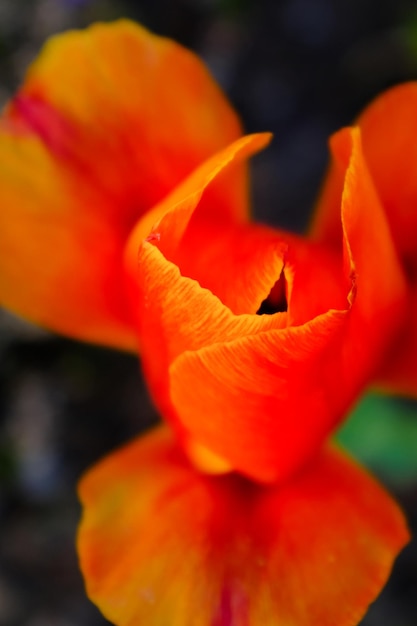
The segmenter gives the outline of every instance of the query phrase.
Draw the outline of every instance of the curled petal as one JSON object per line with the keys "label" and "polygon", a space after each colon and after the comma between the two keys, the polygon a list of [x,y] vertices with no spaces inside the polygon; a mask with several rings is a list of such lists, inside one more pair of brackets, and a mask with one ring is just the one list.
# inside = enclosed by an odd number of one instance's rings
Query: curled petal
{"label": "curled petal", "polygon": [[402,325],[407,316],[408,291],[403,269],[399,260],[383,208],[380,202],[364,159],[359,129],[344,129],[333,138],[335,155],[346,168],[345,180],[342,198],[342,211],[343,243],[346,271],[352,281],[352,290],[350,296],[352,307],[350,338],[347,347],[347,353],[352,359],[348,366],[356,364],[372,373],[379,364],[392,342],[398,335]]}
{"label": "curled petal", "polygon": [[[390,89],[374,100],[359,117],[356,124],[360,129],[364,156],[378,195],[382,204],[400,256],[405,262],[409,270],[412,266],[417,272],[417,253],[415,244],[417,228],[417,146],[413,139],[417,132],[417,82],[410,82]],[[318,238],[337,245],[340,240],[340,220],[339,215],[340,197],[343,186],[344,172],[343,163],[338,162],[336,158],[332,163],[324,184],[323,191],[314,218],[312,233]],[[334,142],[338,139],[332,137],[330,145],[335,156]]]}
{"label": "curled petal", "polygon": [[[197,281],[181,276],[177,266],[167,261],[160,251],[150,243],[145,242],[141,248],[139,260],[140,287],[146,297],[145,310],[139,312],[141,323],[141,343],[143,359],[143,368],[155,400],[165,418],[171,419],[178,429],[182,429],[182,407],[176,415],[171,406],[170,385],[170,366],[183,352],[198,350],[207,345],[218,344],[247,335],[253,335],[271,328],[283,328],[286,323],[286,313],[278,313],[272,316],[235,315],[210,291],[201,287]],[[270,266],[273,270],[275,265],[279,275],[282,265],[282,259],[271,249]],[[200,384],[199,378],[194,382],[194,377],[183,382]]]}
{"label": "curled petal", "polygon": [[391,89],[379,96],[361,115],[358,121],[363,137],[364,154],[387,216],[400,259],[401,258],[411,292],[408,321],[401,336],[388,358],[383,364],[377,379],[377,385],[383,389],[413,397],[417,397],[417,366],[415,357],[417,349],[417,158],[417,147],[414,140],[417,130],[417,82],[410,82]]}
{"label": "curled petal", "polygon": [[355,626],[383,586],[398,552],[409,538],[402,514],[394,502],[374,480],[336,449],[324,449],[306,470],[283,486],[260,487],[234,475],[213,478],[196,472],[177,449],[169,432],[162,428],[111,455],[95,467],[82,479],[79,490],[84,512],[78,536],[78,550],[88,593],[106,617],[118,626],[177,624],[184,626],[246,626],[253,624],[292,626]]}
{"label": "curled petal", "polygon": [[[33,64],[19,93],[6,108],[0,123],[0,258],[0,303],[39,324],[81,339],[132,349],[138,343],[125,294],[122,261],[126,241],[134,224],[203,161],[238,137],[241,132],[237,117],[201,62],[190,52],[171,41],[154,35],[132,22],[122,20],[113,24],[97,24],[82,32],[76,31],[55,37],[48,42],[37,61]],[[215,216],[217,208],[225,219],[243,221],[247,214],[247,181],[245,165],[234,169],[225,185],[231,190],[222,204],[210,208]]]}
{"label": "curled petal", "polygon": [[417,277],[417,146],[414,138],[417,133],[417,82],[410,82],[391,89],[384,93],[373,101],[360,116],[357,123],[361,130],[364,155],[379,196],[384,207],[400,257],[404,262],[407,269]]}
{"label": "curled petal", "polygon": [[415,357],[417,349],[417,158],[417,147],[414,140],[417,130],[417,82],[410,82],[391,89],[379,96],[361,115],[358,120],[363,140],[364,155],[386,214],[398,254],[401,259],[411,293],[410,298],[408,319],[403,332],[377,376],[377,385],[389,391],[417,397],[417,366]]}
{"label": "curled petal", "polygon": [[[346,337],[348,311],[331,311],[302,326],[261,332],[222,343],[218,342],[200,349],[186,351],[173,362],[170,369],[170,383],[171,399],[182,424],[195,440],[228,461],[232,467],[258,480],[268,482],[285,479],[310,459],[340,416],[340,407],[351,384],[349,377],[341,379],[340,351]],[[338,386],[334,383],[338,375]]]}
{"label": "curled petal", "polygon": [[[408,321],[401,336],[387,359],[382,363],[381,370],[376,377],[377,385],[387,390],[412,396],[417,395],[417,371],[415,355],[417,348],[416,300],[417,296],[417,147],[414,138],[417,131],[417,82],[410,82],[393,88],[379,96],[366,108],[356,121],[361,133],[364,157],[386,215],[398,255],[402,263],[411,294]],[[334,158],[324,185],[323,192],[315,214],[312,233],[317,239],[337,247],[341,228],[339,216],[339,200],[343,184],[345,165],[337,156],[341,135],[335,135],[331,142]],[[370,250],[369,261],[376,261]]]}
{"label": "curled petal", "polygon": [[[241,224],[237,218],[230,220],[230,213],[227,209],[232,205],[236,190],[231,181],[247,159],[265,147],[271,139],[271,133],[260,133],[241,137],[205,161],[138,221],[130,236],[125,252],[126,265],[135,282],[138,261],[138,252],[143,240],[158,241],[158,246],[169,260],[186,261],[194,270],[195,264],[203,262],[195,252],[194,246],[200,253],[209,249],[213,239],[217,241],[223,229],[230,233],[230,224],[235,228],[238,235]],[[197,232],[192,228],[197,221]]]}

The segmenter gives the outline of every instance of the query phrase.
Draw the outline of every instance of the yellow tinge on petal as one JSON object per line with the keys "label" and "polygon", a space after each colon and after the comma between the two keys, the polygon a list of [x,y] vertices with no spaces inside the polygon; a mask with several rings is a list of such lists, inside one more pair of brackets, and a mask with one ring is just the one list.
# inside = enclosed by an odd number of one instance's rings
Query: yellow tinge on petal
{"label": "yellow tinge on petal", "polygon": [[[190,51],[127,20],[110,24],[96,24],[83,31],[74,31],[51,38],[29,70],[23,86],[6,108],[0,122],[0,304],[41,325],[76,338],[128,349],[137,348],[137,338],[125,292],[123,262],[123,249],[134,224],[199,165],[241,135],[240,123],[235,113],[201,61]],[[223,203],[214,203],[207,209],[211,216],[239,223],[247,218],[248,205],[246,165],[242,164],[231,172],[223,187],[227,192]]]}
{"label": "yellow tinge on petal", "polygon": [[186,446],[189,457],[197,469],[205,473],[212,474],[224,474],[234,469],[227,460],[217,455],[205,447],[191,439]]}

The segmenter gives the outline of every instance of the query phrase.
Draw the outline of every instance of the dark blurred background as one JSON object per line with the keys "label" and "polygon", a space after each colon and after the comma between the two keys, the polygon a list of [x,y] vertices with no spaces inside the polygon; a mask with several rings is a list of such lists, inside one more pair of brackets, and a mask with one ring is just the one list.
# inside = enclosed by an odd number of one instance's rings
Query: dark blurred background
{"label": "dark blurred background", "polygon": [[[296,230],[304,229],[327,164],[327,136],[352,121],[366,103],[389,85],[417,77],[417,3],[411,0],[382,1],[374,0],[148,0],[0,0],[0,100],[5,103],[22,79],[26,68],[48,35],[101,20],[108,21],[123,16],[136,19],[159,34],[169,35],[202,55],[240,113],[247,131],[273,130],[276,139],[270,148],[252,161],[254,211],[258,219]],[[107,623],[85,597],[74,548],[74,539],[79,512],[75,491],[76,481],[88,466],[157,419],[138,372],[138,363],[133,357],[68,341],[35,329],[4,312],[0,314],[0,626],[99,626]],[[403,504],[412,526],[417,527],[417,408],[413,402],[369,395],[362,401],[340,436],[343,442],[381,478]],[[417,622],[417,549],[414,541],[401,555],[388,586],[363,621],[363,626],[415,626]]]}

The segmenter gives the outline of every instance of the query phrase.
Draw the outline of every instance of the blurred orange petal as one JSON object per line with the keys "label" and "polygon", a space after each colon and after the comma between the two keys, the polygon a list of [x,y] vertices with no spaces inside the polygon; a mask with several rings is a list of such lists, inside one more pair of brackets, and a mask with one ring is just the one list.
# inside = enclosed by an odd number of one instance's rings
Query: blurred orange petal
{"label": "blurred orange petal", "polygon": [[[395,87],[383,93],[368,106],[359,117],[356,123],[360,129],[365,159],[379,197],[384,208],[400,257],[405,261],[407,268],[412,265],[417,272],[417,249],[416,244],[417,220],[417,144],[413,139],[417,132],[417,82],[410,82]],[[339,210],[341,190],[344,176],[343,167],[333,161],[324,183],[323,192],[314,216],[313,233],[322,240],[337,242],[340,228]]]}
{"label": "blurred orange petal", "polygon": [[417,132],[417,82],[410,82],[393,88],[382,94],[364,110],[358,121],[363,137],[364,154],[386,213],[397,249],[410,285],[411,297],[408,323],[403,333],[377,378],[377,384],[387,390],[411,396],[417,396],[417,283],[417,145],[414,139]]}
{"label": "blurred orange petal", "polygon": [[[364,156],[386,216],[399,257],[411,291],[411,298],[408,323],[392,352],[383,364],[376,383],[387,390],[416,396],[417,392],[417,368],[415,356],[417,349],[416,299],[417,300],[417,146],[414,140],[417,130],[417,82],[410,82],[390,89],[378,97],[366,108],[357,121],[361,133]],[[331,165],[314,218],[312,233],[319,240],[337,246],[340,230],[339,205],[344,173],[344,164],[335,158]],[[332,139],[333,153],[335,153],[334,144],[338,141],[337,135]],[[371,252],[368,259],[377,261]]]}
{"label": "blurred orange petal", "polygon": [[[122,20],[113,24],[97,24],[82,32],[74,31],[51,39],[29,71],[22,89],[6,109],[0,124],[0,200],[3,208],[0,214],[0,303],[40,324],[77,338],[132,349],[137,343],[126,301],[121,260],[126,239],[138,218],[156,204],[199,164],[238,137],[242,133],[237,117],[204,66],[193,54],[170,40],[155,36],[132,22]],[[247,180],[245,164],[233,169],[223,186],[228,192],[222,202],[206,208],[215,217],[219,212],[224,220],[243,221],[247,214]]]}
{"label": "blurred orange petal", "polygon": [[387,216],[398,251],[406,266],[416,276],[417,270],[417,144],[414,139],[417,134],[417,82],[410,82],[388,90],[373,101],[360,116],[357,123],[361,130],[365,158]]}
{"label": "blurred orange petal", "polygon": [[[230,467],[261,481],[284,479],[309,460],[328,434],[340,421],[375,372],[403,321],[406,289],[387,225],[362,157],[359,133],[341,133],[335,141],[335,149],[346,170],[342,209],[345,262],[343,271],[341,258],[305,240],[257,226],[218,228],[205,244],[204,222],[188,226],[190,207],[187,198],[164,217],[149,241],[141,246],[137,263],[138,287],[145,296],[145,306],[139,309],[144,369],[154,397],[163,415],[174,424],[186,445],[212,453]],[[284,292],[284,308],[271,315],[253,315],[281,280]],[[176,236],[186,214],[186,232]],[[167,249],[173,263],[162,254]],[[251,295],[246,299],[240,295],[244,290]],[[172,228],[164,228],[167,218]]]}
{"label": "blurred orange petal", "polygon": [[260,487],[234,475],[215,478],[199,474],[185,460],[167,430],[161,428],[108,457],[88,472],[81,482],[79,492],[83,507],[83,516],[78,537],[78,549],[88,594],[109,620],[120,626],[175,624],[187,626],[248,626],[252,624],[294,626],[355,626],[385,583],[397,553],[409,539],[402,514],[391,498],[364,471],[335,449],[324,450],[305,471],[284,486]]}

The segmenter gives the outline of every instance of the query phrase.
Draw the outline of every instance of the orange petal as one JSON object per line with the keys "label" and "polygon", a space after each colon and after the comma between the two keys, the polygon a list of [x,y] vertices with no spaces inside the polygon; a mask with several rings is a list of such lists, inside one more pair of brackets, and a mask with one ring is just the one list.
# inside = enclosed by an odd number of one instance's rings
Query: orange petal
{"label": "orange petal", "polygon": [[78,537],[78,550],[89,596],[107,618],[118,626],[177,624],[183,626],[248,626],[254,624],[292,626],[355,626],[385,583],[397,553],[409,539],[402,513],[384,490],[359,467],[334,448],[325,449],[305,471],[286,485],[263,488],[233,475],[219,478],[207,477],[195,471],[176,448],[169,432],[161,428],[104,459],[82,479],[79,491],[84,510]]}
{"label": "orange petal", "polygon": [[[170,364],[184,352],[198,350],[206,345],[217,345],[271,329],[284,327],[286,322],[286,313],[278,313],[272,316],[243,315],[235,315],[210,291],[201,287],[197,281],[182,277],[177,266],[167,261],[160,251],[150,243],[145,242],[141,248],[139,260],[139,271],[140,289],[145,295],[145,309],[139,312],[140,322],[140,333],[144,372],[154,398],[164,418],[171,419],[180,429],[184,412],[180,409],[177,416],[173,414],[169,392],[170,382]],[[267,268],[274,281],[281,271],[282,263],[277,244],[276,249],[270,248]],[[199,385],[204,383],[197,379],[194,383]],[[269,293],[266,289],[264,297]]]}
{"label": "orange petal", "polygon": [[[255,333],[222,343],[218,342],[193,351],[186,351],[173,361],[170,370],[170,389],[172,402],[181,423],[194,440],[228,461],[232,467],[260,481],[284,480],[309,460],[333,426],[342,418],[346,405],[352,398],[352,381],[342,373],[340,363],[341,350],[345,340],[348,315],[347,311],[331,311],[301,326]],[[352,377],[356,384],[356,373]]]}
{"label": "orange petal", "polygon": [[[368,106],[357,121],[361,131],[364,156],[387,217],[394,241],[412,292],[408,323],[401,338],[382,367],[376,383],[389,391],[417,396],[417,369],[415,355],[417,348],[416,301],[417,295],[417,146],[414,137],[417,131],[417,81],[395,87],[384,93]],[[336,245],[340,230],[339,201],[343,180],[344,165],[335,159],[331,166],[315,216],[312,233],[319,240]],[[332,142],[337,141],[337,135]]]}
{"label": "orange petal", "polygon": [[361,130],[365,158],[387,216],[399,254],[408,269],[416,276],[417,268],[417,145],[414,139],[417,133],[417,82],[410,82],[391,89],[380,96],[367,107],[358,119],[358,124]]}
{"label": "orange petal", "polygon": [[396,246],[400,257],[412,292],[407,326],[382,368],[382,372],[378,377],[377,384],[387,390],[417,397],[417,366],[415,357],[417,349],[417,146],[414,138],[417,132],[417,82],[410,82],[391,89],[381,95],[365,109],[358,121],[362,133],[364,154],[380,198],[383,204]]}
{"label": "orange petal", "polygon": [[[203,161],[238,137],[241,131],[235,114],[201,62],[190,52],[171,41],[158,37],[129,21],[123,20],[113,24],[98,24],[82,32],[72,32],[52,38],[30,69],[23,88],[7,108],[0,123],[0,198],[3,209],[0,214],[0,303],[36,322],[77,338],[134,349],[136,339],[125,298],[121,261],[123,249],[131,229],[139,218]],[[225,219],[243,221],[247,213],[247,171],[243,166],[234,168],[224,186],[230,189],[222,205],[211,207],[213,215],[223,211]]]}
{"label": "orange petal", "polygon": [[[265,147],[271,139],[271,133],[262,133],[245,136],[240,138],[202,163],[181,183],[174,188],[166,197],[143,216],[138,222],[132,232],[126,247],[125,256],[127,266],[134,279],[138,262],[138,251],[144,239],[158,240],[158,246],[167,258],[184,261],[194,268],[199,260],[192,248],[196,246],[201,255],[202,242],[205,250],[212,244],[211,230],[216,240],[221,233],[219,227],[227,229],[231,223],[238,231],[239,221],[231,219],[227,207],[233,204],[235,189],[230,183],[235,173],[241,171],[243,163],[251,156]],[[202,233],[202,223],[206,232],[204,244],[199,237]],[[197,232],[195,235],[192,229],[193,222],[197,222]],[[182,240],[191,229],[185,242]]]}
{"label": "orange petal", "polygon": [[[413,139],[417,132],[417,82],[411,82],[390,89],[374,100],[364,111],[357,120],[357,125],[361,131],[363,150],[366,162],[383,206],[400,256],[408,267],[417,273],[417,249],[416,245],[417,227],[417,145]],[[340,164],[333,162],[325,182],[322,195],[314,217],[313,233],[322,240],[337,242],[338,237],[337,233],[340,229],[339,208],[340,193],[343,185],[344,172]]]}
{"label": "orange petal", "polygon": [[[224,228],[219,234],[220,241],[229,241],[244,253],[229,252],[226,245],[213,244],[213,252],[225,252],[217,257],[210,252],[207,260],[204,242],[199,246],[202,262],[196,264],[197,274],[192,273],[193,280],[183,275],[188,251],[186,236],[182,240],[183,256],[178,267],[163,256],[156,246],[164,250],[164,237],[170,237],[163,229],[160,238],[142,246],[139,255],[138,280],[147,304],[140,312],[144,368],[155,399],[163,415],[176,426],[185,442],[191,437],[191,449],[197,444],[247,475],[262,481],[284,479],[308,461],[327,435],[343,417],[377,369],[403,319],[406,288],[383,214],[362,158],[359,134],[355,131],[339,135],[337,146],[339,160],[345,160],[346,178],[342,204],[345,256],[345,277],[342,273],[341,261],[306,241],[262,228],[246,226],[234,237]],[[259,304],[280,277],[283,265],[287,288],[288,312],[267,316],[255,316],[255,299],[245,315],[244,308],[230,309],[230,303],[245,303],[244,298],[232,296],[251,285]],[[170,215],[172,221],[181,214],[179,206]],[[192,249],[193,261],[199,248],[194,243]],[[199,234],[195,224],[193,235]],[[239,271],[243,279],[236,280]]]}
{"label": "orange petal", "polygon": [[360,366],[367,370],[371,370],[378,366],[394,338],[398,337],[399,330],[407,316],[408,290],[403,270],[397,254],[384,211],[377,195],[362,152],[360,131],[356,128],[343,130],[333,137],[333,149],[336,156],[346,167],[345,183],[342,198],[342,218],[345,264],[349,270],[353,285],[352,296],[354,303],[352,310],[350,336],[347,351],[351,356],[350,366],[362,362]]}

